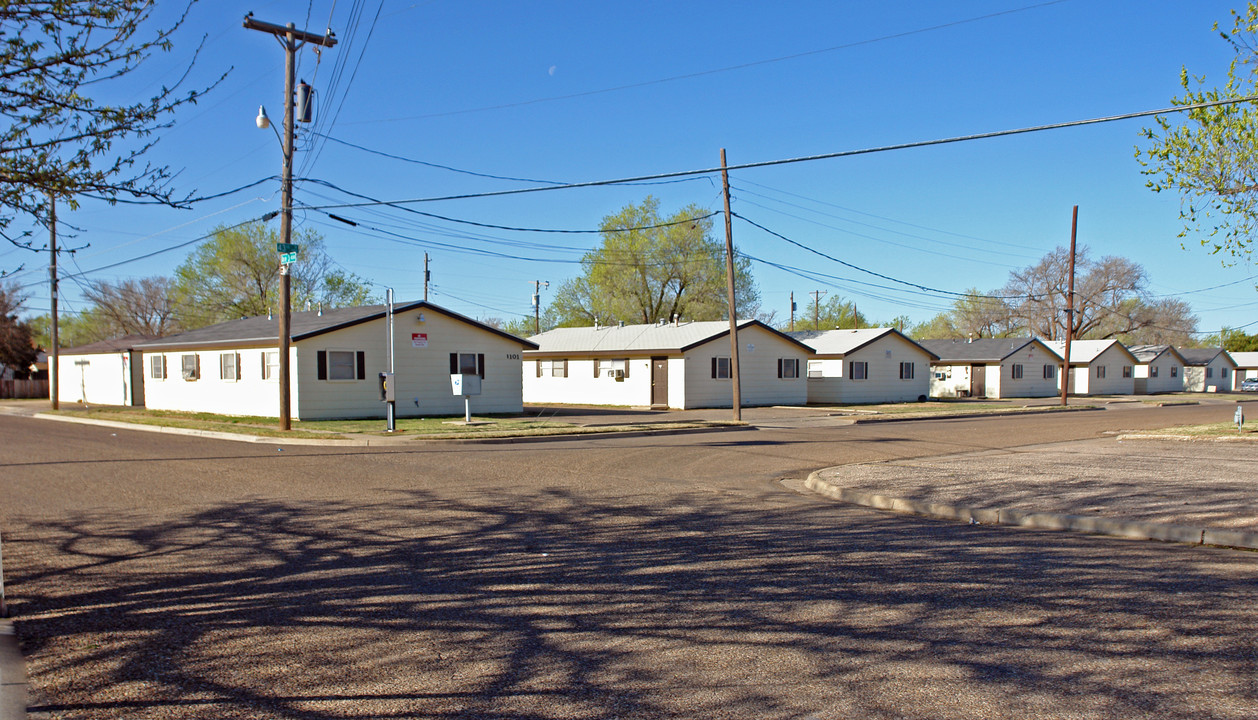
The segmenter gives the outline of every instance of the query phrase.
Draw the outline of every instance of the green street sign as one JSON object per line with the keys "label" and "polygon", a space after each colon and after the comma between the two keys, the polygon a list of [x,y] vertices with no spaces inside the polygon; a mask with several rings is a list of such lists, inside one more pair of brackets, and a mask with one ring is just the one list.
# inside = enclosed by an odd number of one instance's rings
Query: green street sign
{"label": "green street sign", "polygon": [[299,246],[297,244],[289,243],[276,243],[277,252],[282,253],[295,253],[299,250]]}
{"label": "green street sign", "polygon": [[291,264],[296,262],[298,253],[295,251],[291,252],[286,252],[281,254],[281,263],[286,265]]}

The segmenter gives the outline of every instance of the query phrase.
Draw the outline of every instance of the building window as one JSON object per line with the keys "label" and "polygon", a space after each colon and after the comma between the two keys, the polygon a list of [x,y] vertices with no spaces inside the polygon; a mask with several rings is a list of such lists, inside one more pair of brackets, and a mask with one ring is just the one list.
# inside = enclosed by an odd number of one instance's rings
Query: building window
{"label": "building window", "polygon": [[823,362],[819,360],[809,360],[807,367],[808,378],[820,378],[824,376],[823,367]]}
{"label": "building window", "polygon": [[799,377],[799,360],[794,358],[780,358],[778,361],[778,378],[783,379],[795,379]]}
{"label": "building window", "polygon": [[537,360],[537,377],[549,376],[550,377],[559,377],[563,378],[567,377],[567,369],[568,363],[566,359],[560,360]]}
{"label": "building window", "polygon": [[868,378],[868,362],[853,362],[849,362],[849,376],[851,380],[864,380]]}
{"label": "building window", "polygon": [[629,364],[627,359],[602,359],[596,361],[594,368],[594,377],[616,377],[616,371],[620,371],[622,377],[629,377]]}
{"label": "building window", "polygon": [[167,373],[165,359],[164,355],[156,355],[151,357],[150,370],[150,378],[155,379],[166,379]]}
{"label": "building window", "polygon": [[1013,364],[1011,367],[1011,378],[1016,380],[1017,379],[1023,379],[1023,366],[1020,364]]}
{"label": "building window", "polygon": [[366,377],[365,351],[333,350],[318,350],[317,355],[317,369],[316,376],[318,380],[345,381],[362,380]]}
{"label": "building window", "polygon": [[265,351],[261,353],[261,376],[263,380],[270,380],[278,377],[279,351]]}
{"label": "building window", "polygon": [[1150,377],[1159,377],[1159,367],[1155,365],[1150,365]]}
{"label": "building window", "polygon": [[1133,367],[1124,365],[1122,368],[1122,377],[1126,379],[1127,378],[1132,378]]}
{"label": "building window", "polygon": [[1096,379],[1102,379],[1106,377],[1106,366],[1097,366],[1095,371]]}
{"label": "building window", "polygon": [[1213,369],[1212,367],[1208,367],[1207,366],[1205,375],[1207,379],[1213,378]]}
{"label": "building window", "polygon": [[913,379],[915,374],[915,365],[911,362],[901,362],[899,365],[899,375],[900,379]]}
{"label": "building window", "polygon": [[1221,368],[1221,378],[1224,379],[1228,378],[1228,368],[1224,367],[1225,368]]}
{"label": "building window", "polygon": [[1043,367],[1043,379],[1054,379],[1056,376],[1056,366],[1051,364],[1045,364]]}
{"label": "building window", "polygon": [[1179,367],[1177,366],[1171,366],[1171,377],[1178,377],[1178,373]]}
{"label": "building window", "polygon": [[239,378],[239,355],[233,352],[220,354],[220,379],[227,381],[237,381]]}
{"label": "building window", "polygon": [[199,356],[196,354],[186,354],[181,356],[181,374],[183,379],[187,381],[194,381],[200,378],[199,363]]}
{"label": "building window", "polygon": [[449,357],[450,361],[450,374],[472,374],[477,375],[483,379],[485,376],[485,358],[484,354],[471,353],[450,353]]}
{"label": "building window", "polygon": [[714,379],[728,379],[731,377],[730,372],[730,357],[713,357],[711,360],[711,377]]}

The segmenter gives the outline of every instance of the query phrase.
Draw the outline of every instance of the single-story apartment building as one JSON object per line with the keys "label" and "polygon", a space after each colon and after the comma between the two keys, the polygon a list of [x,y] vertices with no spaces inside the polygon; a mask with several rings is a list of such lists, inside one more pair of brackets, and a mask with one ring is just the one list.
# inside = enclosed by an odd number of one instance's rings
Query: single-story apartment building
{"label": "single-story apartment building", "polygon": [[1152,394],[1168,392],[1181,392],[1184,388],[1184,374],[1185,360],[1172,345],[1135,345],[1127,348],[1137,360],[1134,372],[1134,393],[1139,394]]}
{"label": "single-story apartment building", "polygon": [[[464,399],[452,391],[451,374],[472,374],[480,377],[480,394],[470,398],[470,410],[476,413],[517,413],[523,410],[521,380],[522,352],[536,347],[533,343],[425,301],[393,306],[393,335],[397,417],[463,415]],[[279,416],[279,363],[278,320],[265,315],[214,325],[136,346],[144,353],[145,399],[150,409],[209,412],[232,415]],[[383,417],[386,411],[380,399],[380,374],[390,369],[387,307],[377,305],[318,311],[295,312],[291,314],[290,377],[291,417],[298,420]]]}
{"label": "single-story apartment building", "polygon": [[[524,351],[523,383],[525,403],[592,404],[684,409],[732,406],[730,324],[726,320],[559,328],[530,337],[536,349]],[[803,372],[810,348],[758,320],[742,320],[737,327],[740,402],[742,406],[801,405],[808,401]]]}
{"label": "single-story apartment building", "polygon": [[1258,378],[1258,352],[1248,351],[1242,351],[1234,352],[1230,351],[1228,353],[1236,364],[1236,387],[1238,388],[1241,381],[1250,378]]}
{"label": "single-story apartment building", "polygon": [[913,402],[927,399],[930,389],[930,365],[938,357],[894,328],[869,328],[793,332],[788,334],[811,349],[814,356],[808,360],[807,379],[807,397],[810,404]]}
{"label": "single-story apartment building", "polygon": [[[1072,340],[1069,358],[1065,358],[1069,366],[1068,381],[1068,393],[1076,395],[1134,395],[1134,370],[1137,360],[1125,346],[1116,339],[1102,340]],[[1060,356],[1065,357],[1065,341],[1049,341],[1048,345]],[[1062,380],[1059,376],[1059,389]]]}
{"label": "single-story apartment building", "polygon": [[1237,372],[1237,364],[1226,350],[1219,348],[1176,348],[1185,361],[1184,391],[1192,392],[1228,392],[1238,387]]}
{"label": "single-story apartment building", "polygon": [[59,402],[105,405],[144,406],[145,402],[141,352],[137,345],[156,340],[155,336],[134,334],[71,348],[58,350],[57,391]]}
{"label": "single-story apartment building", "polygon": [[1057,377],[1062,358],[1038,338],[980,338],[976,339],[938,339],[917,341],[920,345],[938,357],[931,365],[930,396],[940,398],[964,397],[1010,398],[1015,397],[1052,397],[1058,393]]}

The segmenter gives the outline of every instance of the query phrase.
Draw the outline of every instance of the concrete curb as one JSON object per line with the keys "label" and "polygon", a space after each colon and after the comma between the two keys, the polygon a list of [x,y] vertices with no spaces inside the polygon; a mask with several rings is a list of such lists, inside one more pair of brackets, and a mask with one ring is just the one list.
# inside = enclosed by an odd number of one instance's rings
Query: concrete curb
{"label": "concrete curb", "polygon": [[27,716],[27,706],[28,690],[25,666],[19,647],[12,620],[0,618],[0,720],[24,720]]}
{"label": "concrete curb", "polygon": [[1207,436],[1176,435],[1168,434],[1149,434],[1132,433],[1117,435],[1117,440],[1166,440],[1178,442],[1258,442],[1258,436],[1219,436],[1215,437]]}
{"label": "concrete curb", "polygon": [[894,497],[839,487],[822,479],[817,471],[810,474],[804,486],[822,495],[845,502],[874,508],[974,524],[1005,525],[1045,530],[1061,530],[1131,539],[1154,540],[1241,549],[1258,549],[1258,533],[1089,516],[1039,512],[1029,512],[1000,508],[977,508]]}
{"label": "concrete curb", "polygon": [[249,443],[297,446],[364,447],[400,447],[428,441],[487,444],[506,444],[524,442],[535,442],[604,437],[632,437],[717,432],[732,430],[755,430],[753,425],[741,425],[651,430],[634,430],[490,438],[456,437],[447,438],[391,437],[333,438],[324,439],[312,438],[292,438],[261,436],[155,425],[127,423],[115,421],[40,413],[33,418],[62,422],[84,424],[136,431],[173,434]]}
{"label": "concrete curb", "polygon": [[[850,418],[850,424],[866,424],[892,422],[900,422],[930,420],[960,419],[1030,415],[1040,415],[1073,412],[1096,411],[1104,411],[1105,407],[1086,406],[1049,410],[1036,410],[1030,409],[1011,411],[998,411],[967,413],[902,416],[861,416]],[[845,417],[840,414],[832,417]]]}

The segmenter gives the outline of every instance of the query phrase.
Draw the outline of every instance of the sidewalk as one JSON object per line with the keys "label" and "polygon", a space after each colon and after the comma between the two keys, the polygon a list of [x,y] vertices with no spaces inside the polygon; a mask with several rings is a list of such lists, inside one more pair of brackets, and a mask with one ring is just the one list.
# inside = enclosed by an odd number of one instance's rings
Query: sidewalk
{"label": "sidewalk", "polygon": [[834,467],[815,472],[806,483],[812,490],[843,501],[879,508],[981,524],[1005,524],[1044,529],[1071,530],[1124,537],[1258,549],[1258,498],[1253,489],[1255,444],[1247,443],[1103,439],[931,458]]}
{"label": "sidewalk", "polygon": [[22,720],[26,718],[27,680],[23,658],[20,652],[12,621],[10,619],[0,618],[0,720]]}

